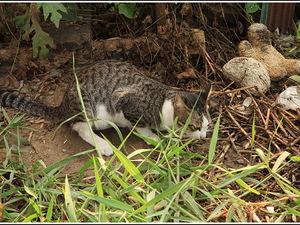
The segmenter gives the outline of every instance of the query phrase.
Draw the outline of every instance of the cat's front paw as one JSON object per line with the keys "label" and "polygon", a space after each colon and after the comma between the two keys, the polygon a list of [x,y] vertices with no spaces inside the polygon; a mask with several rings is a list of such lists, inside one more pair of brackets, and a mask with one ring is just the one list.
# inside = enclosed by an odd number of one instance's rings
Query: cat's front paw
{"label": "cat's front paw", "polygon": [[[159,136],[158,136],[154,134],[153,135],[148,137],[150,139],[154,140],[155,142],[159,142],[160,139]],[[146,142],[148,145],[152,145],[152,144],[146,141]]]}
{"label": "cat's front paw", "polygon": [[101,143],[98,143],[98,146],[102,155],[106,156],[110,156],[113,155],[114,152],[113,151],[110,145],[106,142],[101,141]]}

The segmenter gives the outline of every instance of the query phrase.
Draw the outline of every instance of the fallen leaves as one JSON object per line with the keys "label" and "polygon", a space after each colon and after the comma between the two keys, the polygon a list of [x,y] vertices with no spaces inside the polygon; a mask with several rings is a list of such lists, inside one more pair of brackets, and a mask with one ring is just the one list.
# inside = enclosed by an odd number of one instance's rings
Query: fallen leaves
{"label": "fallen leaves", "polygon": [[185,78],[197,78],[196,74],[193,68],[187,68],[184,72],[177,74],[174,75],[179,79],[179,80]]}

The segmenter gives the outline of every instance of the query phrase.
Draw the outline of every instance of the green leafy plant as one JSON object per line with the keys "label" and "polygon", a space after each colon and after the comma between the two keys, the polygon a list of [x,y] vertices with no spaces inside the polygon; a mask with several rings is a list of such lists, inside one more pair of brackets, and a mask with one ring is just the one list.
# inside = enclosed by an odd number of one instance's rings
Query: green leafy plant
{"label": "green leafy plant", "polygon": [[46,57],[49,53],[49,48],[54,48],[55,44],[52,37],[47,33],[43,31],[41,27],[40,16],[42,10],[45,22],[49,18],[54,24],[59,29],[59,24],[64,14],[68,14],[68,10],[63,3],[30,3],[29,7],[28,5],[22,4],[26,12],[23,15],[17,16],[14,18],[16,25],[20,30],[21,39],[25,40],[29,40],[31,37],[33,49],[33,58],[40,57]]}
{"label": "green leafy plant", "polygon": [[260,3],[256,3],[252,2],[250,3],[245,3],[245,9],[248,14],[254,13],[258,11],[259,10],[261,10],[261,5]]}
{"label": "green leafy plant", "polygon": [[245,15],[247,19],[251,24],[255,22],[254,21],[251,14],[255,13],[259,10],[262,10],[262,3],[248,2],[250,3],[245,3],[243,7],[244,12],[245,10]]}
{"label": "green leafy plant", "polygon": [[134,19],[135,13],[137,9],[137,7],[136,3],[113,3],[113,5],[110,9],[113,11],[118,10],[119,15],[120,14],[122,14],[126,17],[130,19]]}

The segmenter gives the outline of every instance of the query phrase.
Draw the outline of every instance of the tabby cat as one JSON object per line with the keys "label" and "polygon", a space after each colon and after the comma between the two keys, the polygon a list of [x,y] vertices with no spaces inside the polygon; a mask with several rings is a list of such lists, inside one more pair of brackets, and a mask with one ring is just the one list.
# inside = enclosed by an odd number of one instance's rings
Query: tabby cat
{"label": "tabby cat", "polygon": [[[102,130],[110,127],[106,120],[114,123],[120,127],[133,127],[137,122],[136,131],[141,135],[152,138],[158,137],[152,130],[165,130],[165,127],[172,127],[175,118],[178,117],[178,127],[183,126],[186,122],[188,117],[192,112],[191,121],[185,133],[185,137],[196,138],[205,137],[210,119],[207,101],[211,89],[211,85],[206,86],[203,90],[197,93],[185,92],[173,89],[148,77],[131,65],[123,62],[112,60],[103,60],[76,71],[82,94],[83,101],[87,112],[90,119],[96,119],[91,122],[93,130]],[[57,123],[61,122],[81,112],[82,108],[78,96],[75,80],[70,85],[60,105],[56,107],[46,106],[28,99],[0,89],[0,94],[1,98],[0,102],[1,106],[6,107],[14,108],[34,116],[41,116],[50,121]],[[80,115],[71,120],[71,127],[78,132],[79,136],[91,145],[95,146],[87,123],[82,113]],[[108,143],[103,139],[95,134],[96,140],[102,154],[106,156],[112,155],[113,151]]]}

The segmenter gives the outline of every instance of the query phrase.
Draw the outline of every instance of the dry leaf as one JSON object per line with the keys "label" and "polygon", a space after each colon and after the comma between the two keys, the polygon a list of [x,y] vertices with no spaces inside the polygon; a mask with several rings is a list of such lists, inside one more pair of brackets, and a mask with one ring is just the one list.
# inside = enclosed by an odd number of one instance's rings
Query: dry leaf
{"label": "dry leaf", "polygon": [[197,78],[195,71],[191,68],[187,68],[189,69],[185,69],[187,70],[181,73],[177,74],[176,75],[177,79],[179,79],[179,80],[183,78]]}

